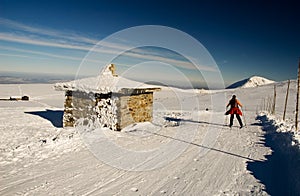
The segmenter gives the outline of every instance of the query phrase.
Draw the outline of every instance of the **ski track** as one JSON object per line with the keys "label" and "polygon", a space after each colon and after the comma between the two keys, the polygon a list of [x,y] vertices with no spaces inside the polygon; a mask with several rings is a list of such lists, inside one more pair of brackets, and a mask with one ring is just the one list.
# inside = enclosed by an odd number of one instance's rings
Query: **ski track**
{"label": "ski track", "polygon": [[[48,92],[44,90],[40,93],[35,92],[29,85],[18,85],[19,94],[28,93],[32,99],[26,106],[19,103],[10,103],[9,107],[0,106],[0,132],[1,136],[0,161],[1,172],[0,183],[0,195],[43,195],[47,194],[58,195],[195,195],[267,195],[264,191],[264,185],[254,178],[246,168],[247,161],[264,160],[264,156],[271,153],[269,148],[265,147],[261,141],[263,135],[261,127],[255,125],[255,108],[246,112],[247,127],[240,129],[202,123],[198,123],[196,134],[186,150],[178,157],[165,166],[148,171],[128,171],[115,168],[100,161],[90,152],[73,128],[66,129],[54,127],[48,120],[35,115],[25,114],[29,111],[39,111],[51,108],[62,109],[59,105],[63,103],[55,103],[49,100],[53,98],[63,102],[63,95],[51,90],[49,85],[39,85],[34,87],[43,88],[48,88]],[[165,142],[174,139],[180,141],[175,135],[168,136],[169,132],[177,128],[167,127],[167,132],[162,131],[160,135],[151,134],[155,141]],[[218,136],[213,146],[202,146],[209,126],[211,131],[218,131]],[[164,106],[172,108],[168,112],[176,111],[176,107],[168,96],[167,92],[156,97],[156,101],[165,102]],[[203,121],[209,122],[211,115],[222,116],[218,121],[223,125],[225,117],[217,112],[210,111],[201,113]],[[131,148],[133,144],[139,143],[139,138],[131,142],[124,142],[127,138],[124,132],[121,137],[116,139],[124,144],[125,148]],[[179,128],[183,131],[189,131],[189,125],[197,123],[192,121],[183,121]],[[247,95],[244,88],[240,93],[242,103],[253,101],[245,99]],[[205,155],[199,157],[199,149],[211,148]],[[200,96],[200,100],[209,100],[209,94]],[[188,102],[194,96],[185,96],[184,100]],[[198,109],[202,111],[208,106],[202,104]],[[52,141],[55,136],[58,140]],[[13,120],[6,118],[10,116]],[[47,140],[44,144],[42,140]]]}

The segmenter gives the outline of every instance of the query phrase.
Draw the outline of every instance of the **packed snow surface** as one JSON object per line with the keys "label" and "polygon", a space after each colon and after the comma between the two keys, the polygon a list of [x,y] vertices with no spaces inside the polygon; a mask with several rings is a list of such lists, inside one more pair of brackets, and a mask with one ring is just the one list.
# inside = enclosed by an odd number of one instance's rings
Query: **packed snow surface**
{"label": "packed snow surface", "polygon": [[[254,88],[212,91],[205,93],[193,90],[182,90],[165,87],[160,91],[154,93],[154,117],[153,122],[137,123],[129,126],[121,132],[114,132],[108,129],[96,129],[81,133],[75,128],[62,128],[61,120],[64,100],[64,92],[53,90],[53,85],[43,84],[26,84],[22,85],[0,85],[0,97],[19,96],[26,95],[30,96],[30,101],[0,101],[0,166],[1,170],[0,183],[0,195],[268,195],[268,188],[247,169],[247,164],[251,162],[265,163],[267,155],[273,155],[270,148],[263,143],[264,133],[262,126],[257,118],[257,114],[263,99],[273,92],[273,86],[263,86]],[[211,95],[225,96],[224,108],[234,92],[243,105],[243,121],[247,126],[240,130],[235,119],[233,129],[224,126],[229,120],[222,110],[213,109]],[[276,118],[280,119],[282,115],[287,83],[278,83],[277,92]],[[294,118],[295,98],[296,91],[295,82],[292,82],[286,117],[287,121],[292,123]],[[288,125],[281,125],[282,130]]]}

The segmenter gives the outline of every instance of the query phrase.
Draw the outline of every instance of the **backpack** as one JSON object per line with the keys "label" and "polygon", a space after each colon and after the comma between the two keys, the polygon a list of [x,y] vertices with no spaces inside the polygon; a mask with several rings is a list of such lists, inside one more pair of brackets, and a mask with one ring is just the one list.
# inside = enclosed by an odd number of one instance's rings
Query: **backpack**
{"label": "backpack", "polygon": [[229,103],[232,109],[233,108],[238,108],[238,104],[236,99],[231,99]]}

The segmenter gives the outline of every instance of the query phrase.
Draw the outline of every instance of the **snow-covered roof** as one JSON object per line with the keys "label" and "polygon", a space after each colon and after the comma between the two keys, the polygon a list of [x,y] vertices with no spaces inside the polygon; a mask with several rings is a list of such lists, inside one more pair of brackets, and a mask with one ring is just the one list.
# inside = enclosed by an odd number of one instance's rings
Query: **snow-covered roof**
{"label": "snow-covered roof", "polygon": [[85,78],[72,81],[69,82],[57,83],[54,86],[55,90],[68,91],[68,90],[73,91],[79,91],[89,93],[91,92],[96,93],[106,94],[111,92],[116,93],[122,93],[127,92],[129,88],[130,89],[139,90],[137,89],[143,90],[149,92],[153,91],[158,90],[157,86],[151,85],[127,79],[120,76],[116,76],[112,73],[111,68],[114,64],[109,64],[111,65],[106,66],[101,72],[99,76],[95,77]]}

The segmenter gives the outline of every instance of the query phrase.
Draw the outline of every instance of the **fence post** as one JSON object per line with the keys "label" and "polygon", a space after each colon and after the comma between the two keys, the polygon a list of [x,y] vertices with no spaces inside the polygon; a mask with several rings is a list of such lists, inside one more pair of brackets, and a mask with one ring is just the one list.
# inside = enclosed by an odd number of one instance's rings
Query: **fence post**
{"label": "fence post", "polygon": [[283,121],[285,121],[286,110],[287,106],[288,98],[289,94],[290,80],[288,80],[288,85],[286,95],[285,103],[283,117]]}
{"label": "fence post", "polygon": [[298,68],[298,72],[297,87],[297,92],[296,103],[296,107],[295,122],[295,128],[297,132],[298,130],[298,112],[299,98],[299,94],[300,78],[300,58],[299,60]]}
{"label": "fence post", "polygon": [[276,85],[274,85],[274,92],[273,103],[272,110],[272,114],[275,115],[276,101]]}
{"label": "fence post", "polygon": [[273,114],[273,103],[272,96],[269,96],[268,99],[268,112],[269,114]]}

